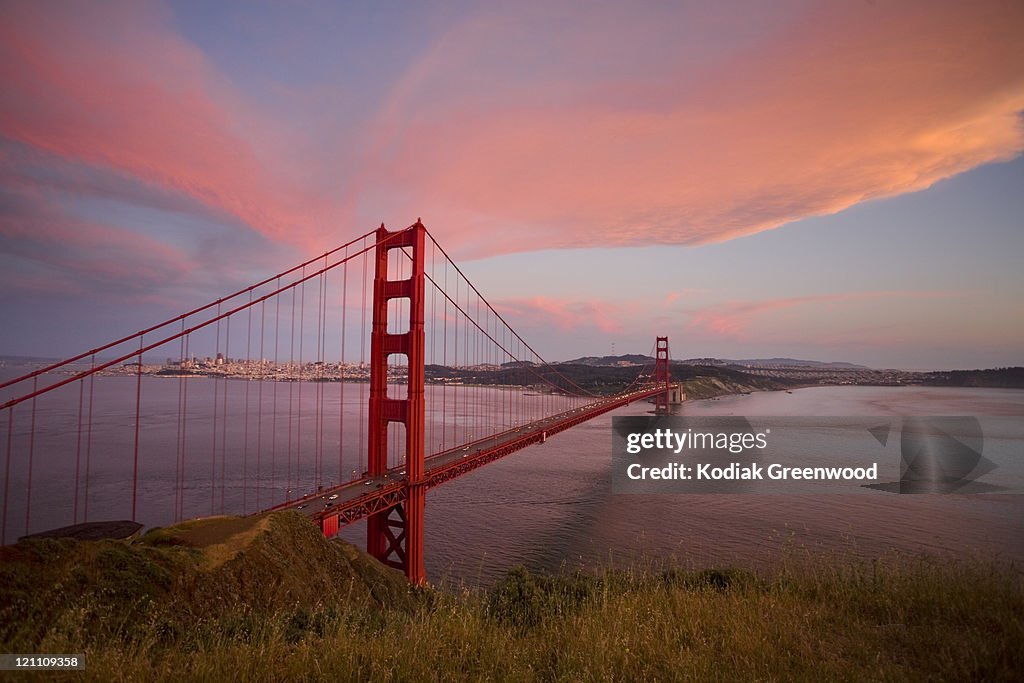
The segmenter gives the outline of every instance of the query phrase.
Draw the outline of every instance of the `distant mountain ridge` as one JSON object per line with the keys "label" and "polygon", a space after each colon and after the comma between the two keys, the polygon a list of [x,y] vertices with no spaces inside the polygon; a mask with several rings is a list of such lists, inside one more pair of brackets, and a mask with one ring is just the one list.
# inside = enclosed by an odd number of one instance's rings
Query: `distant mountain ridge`
{"label": "distant mountain ridge", "polygon": [[[861,370],[871,369],[866,366],[845,362],[829,362],[788,358],[740,359],[723,359],[707,357],[672,361],[679,364],[723,367],[772,368],[802,368],[825,369]],[[629,365],[644,365],[653,363],[654,359],[649,356],[638,354],[627,354],[618,356],[589,356],[561,362],[560,364],[605,367]]]}
{"label": "distant mountain ridge", "polygon": [[599,367],[606,367],[628,365],[643,365],[651,363],[655,360],[652,357],[639,354],[628,354],[617,356],[605,356],[599,357],[593,356],[589,356],[567,361],[562,361],[558,364],[575,365],[581,365]]}
{"label": "distant mountain ridge", "polygon": [[757,368],[802,368],[868,370],[870,367],[846,362],[829,362],[788,358],[744,359],[706,359],[690,359],[679,361],[684,364],[697,365],[719,364],[724,365]]}

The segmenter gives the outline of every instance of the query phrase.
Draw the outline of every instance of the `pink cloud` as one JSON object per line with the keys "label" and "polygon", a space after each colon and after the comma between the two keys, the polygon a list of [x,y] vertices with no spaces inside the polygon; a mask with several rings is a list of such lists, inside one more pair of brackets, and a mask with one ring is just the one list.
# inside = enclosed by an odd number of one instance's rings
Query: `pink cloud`
{"label": "pink cloud", "polygon": [[681,299],[688,298],[700,294],[708,293],[711,290],[700,288],[685,288],[683,289],[666,293],[663,300],[663,306],[669,306]]}
{"label": "pink cloud", "polygon": [[0,77],[6,94],[0,104],[0,135],[68,160],[108,169],[188,198],[278,240],[314,249],[326,242],[321,226],[340,213],[334,202],[306,190],[299,181],[280,170],[288,165],[283,159],[276,165],[267,156],[287,146],[284,126],[265,120],[210,66],[202,52],[175,34],[167,12],[149,3],[111,2],[107,3],[17,3],[5,7],[0,29]]}
{"label": "pink cloud", "polygon": [[625,311],[619,306],[607,302],[595,301],[576,301],[540,296],[530,298],[516,299],[505,299],[494,303],[495,308],[518,330],[520,326],[537,327],[567,331],[576,331],[584,329],[595,329],[608,333],[621,333],[623,329]]}
{"label": "pink cloud", "polygon": [[[704,331],[716,337],[745,341],[751,338],[750,328],[772,314],[777,318],[790,312],[799,312],[804,315],[838,307],[847,307],[877,300],[910,299],[938,299],[959,296],[963,293],[930,291],[873,291],[790,297],[752,301],[735,301],[704,307],[691,312],[688,324],[689,329]],[[820,335],[815,339],[819,342],[829,344],[848,337],[850,333],[844,330],[841,334]],[[866,338],[877,338],[877,330],[861,331],[857,335]],[[801,328],[795,338],[799,338],[806,330]]]}
{"label": "pink cloud", "polygon": [[8,194],[5,198],[5,210],[0,216],[0,238],[5,256],[24,266],[31,263],[45,267],[45,276],[25,267],[23,273],[6,272],[8,283],[15,287],[41,292],[74,295],[97,288],[135,297],[151,295],[153,289],[168,286],[189,276],[196,268],[195,260],[180,250],[144,234],[70,216],[51,204],[45,203],[37,193],[27,191],[21,194]]}
{"label": "pink cloud", "polygon": [[[923,189],[940,180],[989,162],[1009,159],[1024,150],[1024,133],[1017,115],[1024,107],[1024,6],[1017,2],[964,3],[916,2],[908,3],[828,3],[804,12],[787,25],[721,59],[703,63],[685,51],[685,39],[659,46],[661,60],[645,75],[611,72],[604,80],[588,72],[574,79],[573,66],[600,60],[614,27],[585,20],[553,30],[500,13],[468,20],[441,38],[396,87],[374,138],[378,157],[392,162],[379,169],[381,182],[393,184],[408,200],[405,205],[425,217],[443,217],[446,238],[461,245],[463,254],[487,254],[555,247],[650,244],[704,244],[767,230],[804,217],[834,213],[862,201]],[[680,9],[636,20],[619,16],[638,45],[648,37],[664,38],[663,28],[701,20]],[[510,66],[523,61],[522,41],[527,34],[545,59],[544,75],[531,82]],[[482,78],[493,69],[502,77]]]}
{"label": "pink cloud", "polygon": [[[251,102],[201,51],[177,32],[169,11],[151,3],[7,3],[0,24],[0,136],[75,163],[110,171],[192,201],[311,254],[382,220],[403,225],[420,215],[457,258],[555,247],[709,243],[766,230],[809,216],[833,213],[868,199],[910,192],[988,162],[1010,158],[1024,150],[1019,114],[1024,105],[1024,5],[1012,2],[826,3],[810,10],[796,3],[651,8],[595,7],[583,17],[572,5],[530,4],[474,12],[439,36],[395,84],[377,112],[360,110],[367,127],[335,121],[357,83],[280,84],[276,102]],[[304,112],[305,131],[281,111]]]}

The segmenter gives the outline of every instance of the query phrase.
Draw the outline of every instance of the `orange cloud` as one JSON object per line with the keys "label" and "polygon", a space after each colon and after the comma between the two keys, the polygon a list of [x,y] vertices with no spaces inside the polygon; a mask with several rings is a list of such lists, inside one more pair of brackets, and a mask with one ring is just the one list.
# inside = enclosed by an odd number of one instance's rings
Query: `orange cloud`
{"label": "orange cloud", "polygon": [[[1024,134],[1019,117],[1024,102],[1024,5],[1014,0],[990,2],[825,3],[726,58],[701,62],[666,39],[660,25],[682,26],[701,17],[682,8],[627,26],[637,49],[648,44],[665,58],[648,74],[612,73],[605,79],[574,78],[566,66],[601,59],[618,32],[601,41],[614,27],[579,21],[554,32],[503,14],[469,20],[445,35],[396,87],[375,139],[379,157],[393,160],[381,177],[409,197],[406,211],[443,219],[448,240],[459,242],[465,255],[573,246],[710,243],[764,231],[804,217],[835,213],[858,202],[923,189],[937,181],[990,162],[1009,159],[1024,150]],[[534,83],[508,65],[527,61],[523,49],[526,31],[545,61]]]}

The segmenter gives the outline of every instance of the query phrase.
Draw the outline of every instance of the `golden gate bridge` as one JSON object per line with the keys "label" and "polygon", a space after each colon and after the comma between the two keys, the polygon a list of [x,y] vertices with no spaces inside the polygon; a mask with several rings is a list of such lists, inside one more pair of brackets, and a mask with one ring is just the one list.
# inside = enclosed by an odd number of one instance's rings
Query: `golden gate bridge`
{"label": "golden gate bridge", "polygon": [[1,544],[12,535],[121,515],[152,526],[215,514],[251,514],[296,508],[331,537],[343,526],[366,519],[368,552],[419,584],[425,580],[423,534],[426,490],[595,417],[638,400],[654,399],[656,412],[667,412],[670,385],[668,337],[656,339],[653,371],[641,367],[632,383],[611,396],[593,394],[537,353],[475,287],[419,220],[404,230],[377,229],[256,284],[128,336],[0,383],[0,445],[3,449]]}

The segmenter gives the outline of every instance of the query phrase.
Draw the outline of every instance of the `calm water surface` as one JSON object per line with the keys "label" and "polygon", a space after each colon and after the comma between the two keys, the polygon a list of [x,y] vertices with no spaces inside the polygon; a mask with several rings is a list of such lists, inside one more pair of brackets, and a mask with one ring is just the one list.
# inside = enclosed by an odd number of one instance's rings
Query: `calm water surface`
{"label": "calm water surface", "polygon": [[[720,494],[611,495],[611,416],[644,415],[652,406],[641,402],[598,418],[432,490],[427,496],[426,557],[429,579],[489,585],[517,563],[540,570],[673,559],[697,567],[726,564],[767,565],[794,551],[833,551],[872,558],[890,552],[993,557],[1024,563],[1024,496],[1000,494],[970,495],[789,495]],[[185,517],[221,512],[251,512],[287,495],[288,489],[307,490],[316,484],[316,434],[323,430],[320,480],[327,485],[363,468],[366,385],[322,385],[302,384],[302,403],[295,400],[301,384],[187,379],[190,419],[183,449],[179,437],[179,404],[182,381],[164,378],[143,378],[139,519],[151,525],[173,521],[179,451],[184,451],[187,467],[182,504]],[[77,521],[128,517],[134,429],[134,378],[105,376],[83,391],[76,384],[37,404],[38,427],[31,445],[34,461],[31,519],[26,520],[24,487],[31,434],[29,405],[19,407],[14,422],[7,537],[69,523],[77,508]],[[682,415],[801,416],[1024,415],[1024,391],[944,388],[818,387],[786,392],[766,392],[686,403],[678,409]],[[508,421],[510,395],[523,402],[519,391],[463,387],[458,420],[451,422],[452,398],[427,387],[428,439],[449,445],[473,438],[476,424]],[[94,389],[92,435],[77,434],[78,401]],[[365,525],[344,528],[341,537],[363,544]],[[315,406],[328,416],[318,428]],[[346,415],[341,431],[332,416]],[[88,492],[81,480],[88,470]],[[252,483],[258,466],[261,483]]]}
{"label": "calm water surface", "polygon": [[[562,567],[617,565],[672,559],[697,567],[727,564],[762,566],[777,562],[790,552],[834,552],[870,558],[893,552],[998,558],[1024,563],[1024,496],[995,494],[975,495],[793,495],[715,494],[611,495],[610,415],[606,415],[442,486],[428,494],[426,556],[431,580],[448,579],[487,584],[499,578],[508,567],[520,563],[534,569],[553,570]],[[766,392],[687,403],[678,411],[684,415],[739,415],[752,416],[861,415],[884,416],[937,415],[1024,415],[1024,391],[946,388],[822,387],[785,392]],[[615,416],[646,414],[649,404],[635,404],[615,412]],[[349,530],[348,538],[362,538]]]}

